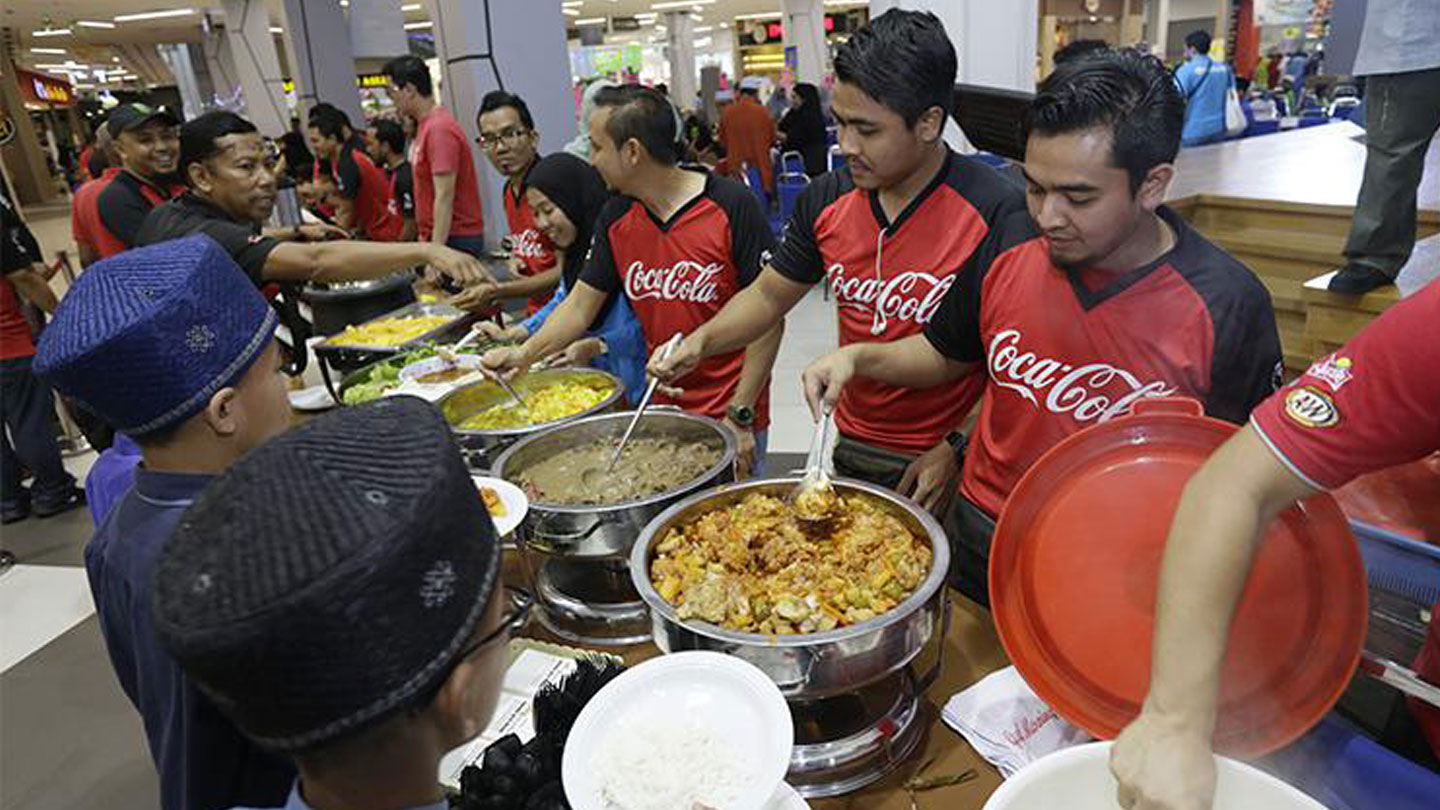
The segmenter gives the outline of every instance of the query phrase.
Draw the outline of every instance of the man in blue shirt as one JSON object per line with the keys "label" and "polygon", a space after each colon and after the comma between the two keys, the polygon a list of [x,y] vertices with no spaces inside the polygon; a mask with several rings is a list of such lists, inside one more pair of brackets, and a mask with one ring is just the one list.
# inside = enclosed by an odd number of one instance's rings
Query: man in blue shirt
{"label": "man in blue shirt", "polygon": [[57,389],[74,398],[138,444],[143,458],[133,486],[104,520],[85,552],[86,566],[102,632],[121,687],[140,712],[159,777],[162,810],[216,810],[239,804],[282,801],[294,776],[293,767],[248,742],[192,684],[162,647],[155,629],[153,587],[160,551],[185,509],[209,482],[238,458],[289,427],[289,408],[275,333],[277,315],[227,253],[208,236],[195,236],[157,246],[131,250],[91,265],[67,294],[41,339],[33,368]]}
{"label": "man in blue shirt", "polygon": [[1182,146],[1189,147],[1218,142],[1225,137],[1225,109],[1228,90],[1234,85],[1234,78],[1227,64],[1213,61],[1208,54],[1212,40],[1210,34],[1198,29],[1186,36],[1185,61],[1176,71],[1176,80],[1187,101],[1185,121],[1182,137]]}
{"label": "man in blue shirt", "polygon": [[392,397],[321,416],[252,452],[219,477],[188,511],[162,554],[155,586],[156,623],[163,641],[185,670],[253,741],[294,758],[300,775],[284,806],[293,810],[443,810],[447,806],[438,779],[443,754],[483,731],[497,703],[508,662],[508,631],[523,624],[531,600],[500,588],[501,546],[446,421],[433,406],[415,397]]}

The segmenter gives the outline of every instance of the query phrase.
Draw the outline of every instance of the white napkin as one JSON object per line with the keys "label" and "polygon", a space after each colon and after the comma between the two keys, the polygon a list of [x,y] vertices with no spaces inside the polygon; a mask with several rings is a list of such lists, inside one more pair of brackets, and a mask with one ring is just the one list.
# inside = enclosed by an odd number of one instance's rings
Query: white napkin
{"label": "white napkin", "polygon": [[1062,719],[1030,689],[1012,666],[991,674],[972,686],[953,696],[944,707],[942,714],[944,721],[959,733],[988,761],[997,767],[1004,777],[1008,778],[1025,765],[1050,753],[1093,740],[1088,733]]}

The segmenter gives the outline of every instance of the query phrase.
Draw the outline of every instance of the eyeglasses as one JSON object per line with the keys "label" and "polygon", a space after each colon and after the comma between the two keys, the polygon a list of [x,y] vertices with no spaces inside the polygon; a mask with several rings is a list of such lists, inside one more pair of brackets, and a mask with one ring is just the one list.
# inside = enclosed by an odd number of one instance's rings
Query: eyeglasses
{"label": "eyeglasses", "polygon": [[531,130],[511,127],[495,135],[482,135],[474,140],[482,149],[491,150],[497,149],[502,143],[513,146],[531,134]]}
{"label": "eyeglasses", "polygon": [[534,603],[534,596],[525,590],[506,586],[502,590],[501,595],[509,605],[502,617],[500,624],[493,630],[464,649],[458,660],[466,660],[494,642],[517,632],[524,627]]}

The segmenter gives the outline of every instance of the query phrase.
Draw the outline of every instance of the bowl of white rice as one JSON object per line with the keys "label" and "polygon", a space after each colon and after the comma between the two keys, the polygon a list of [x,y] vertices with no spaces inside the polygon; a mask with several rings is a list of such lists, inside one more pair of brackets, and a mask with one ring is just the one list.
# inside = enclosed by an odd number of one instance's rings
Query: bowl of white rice
{"label": "bowl of white rice", "polygon": [[692,651],[670,654],[638,664],[605,686],[585,707],[568,735],[562,762],[562,779],[567,800],[574,810],[762,810],[779,789],[789,765],[794,731],[788,707],[773,679],[744,660],[716,652]]}

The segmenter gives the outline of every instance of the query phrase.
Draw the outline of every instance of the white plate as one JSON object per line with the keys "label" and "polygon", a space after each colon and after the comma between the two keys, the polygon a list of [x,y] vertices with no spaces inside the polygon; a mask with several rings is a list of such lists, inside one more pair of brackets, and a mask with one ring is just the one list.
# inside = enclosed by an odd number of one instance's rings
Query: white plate
{"label": "white plate", "polygon": [[503,537],[511,533],[523,520],[528,510],[528,499],[522,490],[513,484],[502,479],[477,475],[472,477],[478,491],[481,486],[490,487],[497,492],[506,511],[504,516],[492,518],[499,536]]}
{"label": "white plate", "polygon": [[567,799],[574,810],[604,810],[608,804],[601,794],[606,776],[604,756],[626,735],[644,735],[647,730],[675,725],[700,729],[746,762],[748,792],[725,810],[788,810],[793,805],[772,803],[789,765],[793,736],[793,725],[788,707],[776,684],[758,668],[738,658],[714,652],[689,650],[652,659],[633,667],[602,688],[583,709],[567,739],[562,762],[562,779]]}
{"label": "white plate", "polygon": [[338,404],[324,384],[318,384],[304,389],[288,391],[288,397],[291,407],[296,410],[310,412],[323,411],[336,407]]}
{"label": "white plate", "polygon": [[[1117,810],[1117,784],[1109,769],[1110,741],[1072,747],[1048,755],[1020,769],[997,790],[984,805],[984,810],[1044,810],[1062,806],[1069,810]],[[1295,788],[1253,767],[1228,758],[1216,756],[1217,782],[1213,810],[1326,810],[1322,805]]]}
{"label": "white plate", "polygon": [[781,782],[769,801],[765,806],[764,810],[811,810],[810,806],[797,790],[785,782]]}

